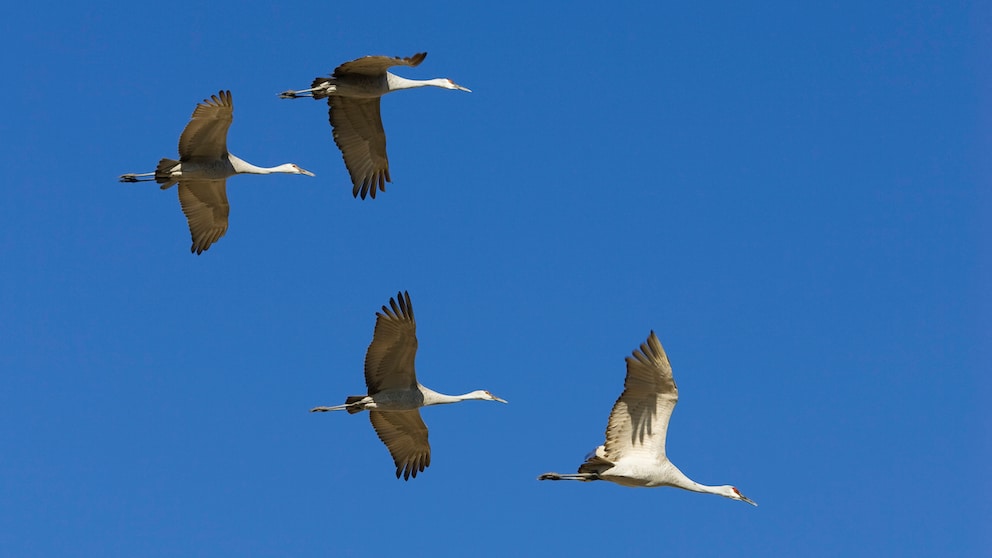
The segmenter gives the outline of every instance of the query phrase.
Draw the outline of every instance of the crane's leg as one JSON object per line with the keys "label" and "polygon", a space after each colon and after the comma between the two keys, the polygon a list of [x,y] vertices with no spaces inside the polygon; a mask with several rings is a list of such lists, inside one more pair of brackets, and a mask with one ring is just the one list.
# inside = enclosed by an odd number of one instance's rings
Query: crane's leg
{"label": "crane's leg", "polygon": [[326,412],[333,411],[348,410],[349,405],[345,404],[334,406],[320,406],[312,408],[309,412]]}
{"label": "crane's leg", "polygon": [[564,474],[549,472],[539,476],[537,480],[551,480],[555,481],[564,480],[571,480],[587,482],[589,481],[602,480],[597,473],[574,473]]}
{"label": "crane's leg", "polygon": [[358,413],[367,409],[377,408],[373,398],[364,394],[357,396],[347,396],[344,404],[333,406],[321,406],[312,408],[310,412],[323,412],[344,410],[351,414]]}
{"label": "crane's leg", "polygon": [[155,180],[155,172],[149,173],[132,173],[124,174],[119,177],[120,182],[130,183],[146,181],[151,181]]}
{"label": "crane's leg", "polygon": [[318,86],[302,90],[288,90],[279,94],[279,97],[285,99],[303,97],[315,97],[314,93],[322,94],[321,97],[326,97],[328,92],[332,92],[337,88],[332,84],[325,82]]}

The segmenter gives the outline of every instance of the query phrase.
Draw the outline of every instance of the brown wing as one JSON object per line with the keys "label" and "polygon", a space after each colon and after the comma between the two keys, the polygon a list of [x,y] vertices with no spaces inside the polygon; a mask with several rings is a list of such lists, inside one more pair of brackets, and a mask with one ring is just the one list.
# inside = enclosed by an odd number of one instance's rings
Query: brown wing
{"label": "brown wing", "polygon": [[226,141],[228,130],[233,119],[233,104],[231,95],[229,91],[220,91],[219,93],[197,105],[188,124],[181,135],[179,143],[179,154],[182,161],[196,158],[217,159],[227,154]]}
{"label": "brown wing", "polygon": [[667,430],[670,417],[678,398],[678,392],[667,356],[653,330],[644,344],[630,356],[626,358],[627,372],[624,391],[613,406],[607,426],[604,457],[614,463],[626,453],[642,453],[657,458],[664,458]]}
{"label": "brown wing", "polygon": [[385,183],[390,181],[386,148],[386,138],[381,119],[379,98],[367,99],[332,96],[328,98],[330,123],[332,127],[334,140],[340,150],[353,183],[353,195],[364,199],[369,192],[375,198],[377,190],[385,191]]}
{"label": "brown wing", "polygon": [[187,218],[192,239],[191,251],[199,255],[225,234],[228,227],[229,204],[226,195],[226,181],[222,179],[216,180],[200,180],[184,179],[179,182],[178,194],[183,211]]}
{"label": "brown wing", "polygon": [[372,425],[381,441],[386,445],[394,461],[397,479],[402,475],[405,481],[413,477],[430,465],[430,447],[428,441],[428,430],[420,415],[418,410],[384,412],[371,410],[369,414]]}
{"label": "brown wing", "polygon": [[416,328],[410,297],[406,291],[389,300],[389,307],[383,306],[381,312],[377,312],[377,318],[372,342],[368,348],[365,361],[365,377],[369,396],[390,389],[414,389],[418,387],[414,365],[417,347]]}
{"label": "brown wing", "polygon": [[422,52],[409,57],[393,57],[377,55],[373,56],[367,56],[351,61],[342,64],[335,69],[333,75],[339,77],[346,74],[379,75],[385,73],[389,68],[397,66],[408,66],[413,67],[418,65],[426,58],[427,52]]}

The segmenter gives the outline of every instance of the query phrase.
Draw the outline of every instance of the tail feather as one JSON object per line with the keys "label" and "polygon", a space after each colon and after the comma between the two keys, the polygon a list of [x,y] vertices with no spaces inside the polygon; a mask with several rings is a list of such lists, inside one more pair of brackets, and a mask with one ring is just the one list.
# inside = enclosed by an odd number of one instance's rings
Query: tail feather
{"label": "tail feather", "polygon": [[345,401],[346,409],[349,414],[355,414],[361,412],[363,409],[359,407],[355,407],[351,406],[353,404],[365,398],[367,396],[348,396]]}
{"label": "tail feather", "polygon": [[[313,89],[320,87],[329,81],[329,78],[325,77],[318,77],[314,79],[310,87]],[[311,92],[313,98],[316,100],[327,98],[328,96],[325,89],[319,89]]]}
{"label": "tail feather", "polygon": [[166,158],[160,160],[155,171],[155,181],[159,184],[161,189],[167,189],[179,181],[172,176],[172,169],[181,162]]}
{"label": "tail feather", "polygon": [[597,475],[612,467],[614,463],[606,458],[605,447],[601,445],[596,448],[593,452],[586,456],[586,461],[579,467],[578,472],[584,474],[593,474]]}

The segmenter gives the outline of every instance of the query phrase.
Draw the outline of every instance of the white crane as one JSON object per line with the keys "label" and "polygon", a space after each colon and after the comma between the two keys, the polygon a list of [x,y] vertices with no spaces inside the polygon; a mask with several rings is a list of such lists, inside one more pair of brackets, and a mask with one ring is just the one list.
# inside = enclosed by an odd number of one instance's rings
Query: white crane
{"label": "white crane", "polygon": [[192,239],[191,251],[199,255],[225,234],[228,227],[229,206],[226,194],[226,179],[237,174],[261,174],[284,173],[314,176],[312,172],[303,169],[292,162],[269,168],[255,166],[229,153],[226,144],[228,130],[233,120],[233,106],[230,91],[221,91],[210,99],[198,104],[179,140],[179,161],[166,158],[161,159],[154,173],[128,173],[120,176],[120,182],[156,181],[164,190],[179,182],[178,195],[183,211],[187,218]]}
{"label": "white crane", "polygon": [[396,478],[402,476],[406,481],[430,465],[430,446],[428,442],[428,430],[419,413],[419,407],[453,403],[470,400],[506,401],[483,389],[455,396],[438,393],[420,384],[416,377],[414,364],[417,347],[416,326],[409,294],[403,291],[389,301],[390,308],[384,306],[377,316],[373,339],[367,350],[364,369],[368,395],[348,396],[344,405],[314,407],[310,412],[323,412],[344,410],[352,414],[368,409],[372,425],[381,441],[387,446],[396,467]]}
{"label": "white crane", "polygon": [[631,487],[648,487],[669,486],[702,493],[714,494],[758,506],[755,502],[746,497],[734,486],[706,486],[691,480],[669,461],[666,455],[666,436],[670,417],[678,399],[678,392],[667,356],[653,330],[646,341],[626,359],[627,371],[624,390],[614,405],[609,418],[604,445],[598,446],[574,474],[544,473],[537,480],[568,480],[589,481],[604,480]]}
{"label": "white crane", "polygon": [[280,98],[311,97],[315,99],[327,99],[334,140],[341,152],[353,183],[353,196],[364,199],[368,193],[374,200],[377,190],[385,191],[385,182],[391,182],[386,149],[386,138],[380,115],[380,97],[393,91],[428,86],[471,92],[447,78],[423,80],[411,80],[389,73],[388,69],[395,66],[418,66],[428,54],[423,52],[406,58],[382,56],[367,56],[339,65],[330,77],[319,77],[314,80],[310,89],[284,91]]}

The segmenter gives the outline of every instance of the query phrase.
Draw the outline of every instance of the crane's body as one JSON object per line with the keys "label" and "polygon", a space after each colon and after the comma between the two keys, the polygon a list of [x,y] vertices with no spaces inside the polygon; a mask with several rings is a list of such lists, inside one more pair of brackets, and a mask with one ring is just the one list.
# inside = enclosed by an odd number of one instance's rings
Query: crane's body
{"label": "crane's body", "polygon": [[374,199],[377,191],[385,191],[385,182],[391,182],[386,151],[386,138],[380,115],[380,97],[394,91],[430,86],[469,92],[471,91],[445,78],[414,80],[392,74],[388,69],[395,66],[418,66],[424,59],[427,53],[419,53],[409,57],[367,56],[342,64],[328,77],[316,77],[309,89],[286,91],[280,94],[281,98],[311,97],[316,100],[327,99],[329,107],[329,118],[335,142],[340,150],[353,183],[353,195],[364,199],[368,194]]}
{"label": "crane's body", "polygon": [[416,326],[409,294],[401,292],[378,312],[372,341],[366,353],[365,368],[367,395],[348,396],[342,405],[313,407],[310,412],[347,411],[350,415],[368,410],[370,420],[378,436],[390,452],[396,467],[396,477],[414,478],[430,464],[430,448],[427,428],[418,412],[421,407],[453,403],[469,400],[505,401],[484,390],[478,390],[461,395],[446,395],[425,387],[417,381],[414,364],[417,347]]}
{"label": "crane's body", "polygon": [[337,96],[358,99],[376,99],[395,91],[429,86],[466,91],[471,91],[466,88],[459,86],[452,87],[453,82],[445,78],[437,78],[425,80],[412,80],[387,72],[375,75],[370,75],[351,73],[343,73],[339,75],[337,71],[330,77],[319,77],[314,80],[311,89],[296,91],[289,91],[279,94],[284,98],[291,98],[308,96],[318,100]]}
{"label": "crane's body", "polygon": [[154,173],[147,173],[122,176],[130,178],[123,181],[130,182],[139,180],[130,180],[131,177],[138,178],[148,176],[154,176],[156,181],[161,185],[161,189],[166,189],[179,182],[183,179],[216,180],[223,180],[239,174],[267,174],[280,173],[313,175],[308,171],[304,172],[296,165],[289,163],[272,167],[260,167],[247,162],[227,152],[218,158],[206,159],[191,159],[184,162],[167,159],[160,160],[161,168]]}
{"label": "crane's body", "polygon": [[192,239],[191,251],[199,255],[225,234],[228,227],[229,205],[226,194],[226,179],[237,174],[263,174],[282,173],[315,176],[291,162],[273,167],[258,167],[229,153],[226,144],[228,130],[233,120],[233,103],[230,91],[221,91],[198,105],[179,140],[179,161],[166,158],[161,159],[155,171],[150,173],[132,173],[121,175],[120,182],[141,182],[155,180],[163,190],[179,183],[178,196],[189,226]]}
{"label": "crane's body", "polygon": [[678,392],[668,358],[656,335],[652,330],[647,341],[627,359],[627,374],[624,391],[615,403],[610,415],[606,432],[606,443],[598,447],[579,468],[577,473],[546,473],[539,476],[539,480],[607,481],[629,487],[656,487],[667,486],[703,493],[713,494],[758,505],[730,485],[711,486],[698,483],[689,478],[668,459],[666,453],[666,438],[670,417],[678,400]]}
{"label": "crane's body", "polygon": [[372,395],[356,396],[349,396],[346,403],[341,405],[328,407],[315,407],[310,411],[317,412],[344,410],[352,414],[367,410],[376,410],[385,412],[414,410],[422,407],[455,403],[470,400],[488,400],[503,401],[484,390],[478,390],[460,395],[449,395],[434,391],[418,383],[413,389],[392,389],[380,391]]}

